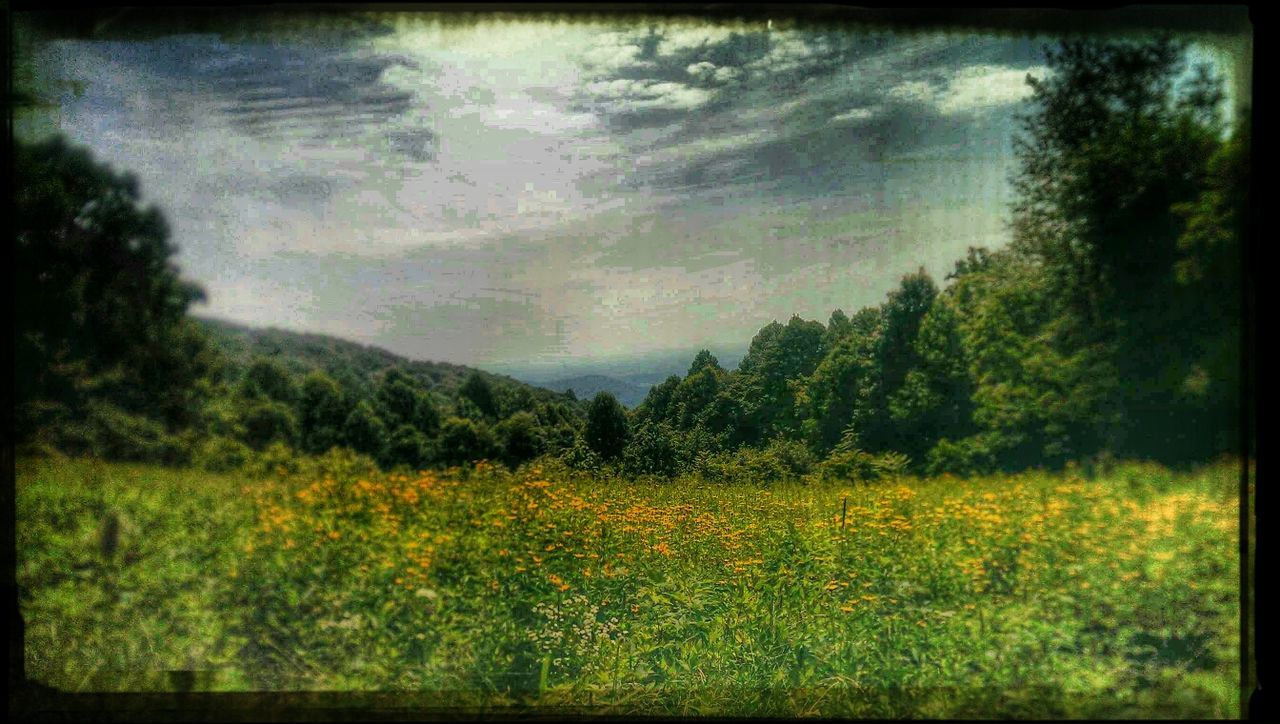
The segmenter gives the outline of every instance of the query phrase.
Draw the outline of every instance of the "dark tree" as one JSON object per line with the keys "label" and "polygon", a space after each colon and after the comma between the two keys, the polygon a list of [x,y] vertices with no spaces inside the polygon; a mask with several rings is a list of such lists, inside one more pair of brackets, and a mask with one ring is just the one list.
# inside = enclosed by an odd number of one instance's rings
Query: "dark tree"
{"label": "dark tree", "polygon": [[486,378],[477,371],[473,371],[467,378],[459,391],[460,395],[474,404],[479,411],[487,418],[496,418],[498,414],[498,408],[492,387]]}
{"label": "dark tree", "polygon": [[449,465],[459,465],[490,457],[495,453],[496,442],[488,426],[468,419],[458,418],[448,418],[443,422],[437,444],[437,455],[440,462]]}
{"label": "dark tree", "polygon": [[245,373],[241,383],[241,394],[246,398],[252,400],[270,400],[286,405],[295,405],[299,399],[299,392],[287,367],[277,359],[268,357],[257,357],[251,363]]}
{"label": "dark tree", "polygon": [[408,425],[427,435],[434,435],[439,426],[439,415],[427,392],[411,377],[398,368],[392,368],[385,373],[375,395],[376,409],[388,424],[394,426]]}
{"label": "dark tree", "polygon": [[346,396],[337,382],[322,371],[314,371],[304,378],[301,391],[300,414],[303,449],[312,454],[324,453],[332,447],[341,444],[344,424],[350,411]]}
{"label": "dark tree", "polygon": [[504,463],[513,468],[542,454],[545,448],[545,441],[540,427],[535,416],[527,411],[521,411],[510,416],[496,426],[495,433]]}
{"label": "dark tree", "polygon": [[587,425],[585,431],[585,440],[590,449],[606,461],[616,460],[621,454],[627,442],[628,434],[628,422],[625,410],[612,394],[600,391],[593,399],[589,406]]}
{"label": "dark tree", "polygon": [[[1045,272],[1058,320],[1053,327],[1053,342],[1062,354],[1087,349],[1097,358],[1091,366],[1111,368],[1113,378],[1121,381],[1095,418],[1114,421],[1096,431],[1103,444],[1119,454],[1166,459],[1203,456],[1216,431],[1203,423],[1204,402],[1178,390],[1202,377],[1203,340],[1221,303],[1239,296],[1239,279],[1222,269],[1211,290],[1178,284],[1178,267],[1187,258],[1179,243],[1187,231],[1188,218],[1176,211],[1201,199],[1224,133],[1220,110],[1223,97],[1219,83],[1203,70],[1188,82],[1177,83],[1185,64],[1185,45],[1165,38],[1147,41],[1068,41],[1046,53],[1052,75],[1032,81],[1032,107],[1017,146],[1021,164],[1016,186],[1019,196],[1014,215],[1015,245],[1036,259]],[[1235,234],[1224,245],[1235,248]]]}
{"label": "dark tree", "polygon": [[169,227],[158,208],[143,206],[137,179],[96,162],[88,151],[57,138],[33,145],[14,140],[14,189],[12,222],[14,233],[13,295],[21,304],[15,317],[16,431],[20,439],[28,438],[37,427],[83,416],[89,399],[108,400],[131,414],[161,419],[174,426],[190,420],[199,404],[189,393],[192,379],[201,375],[198,334],[183,323],[190,303],[204,298],[198,287],[179,279]]}
{"label": "dark tree", "polygon": [[379,460],[382,456],[388,433],[385,422],[379,417],[373,407],[368,401],[362,400],[354,407],[344,423],[343,436],[347,445],[356,451]]}

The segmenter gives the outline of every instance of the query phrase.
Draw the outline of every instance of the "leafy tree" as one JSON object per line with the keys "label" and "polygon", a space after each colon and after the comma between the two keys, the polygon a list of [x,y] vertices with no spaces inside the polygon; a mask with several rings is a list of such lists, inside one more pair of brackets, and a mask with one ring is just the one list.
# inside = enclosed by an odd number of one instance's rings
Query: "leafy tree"
{"label": "leafy tree", "polygon": [[901,390],[911,369],[919,364],[916,341],[922,320],[929,311],[938,293],[937,287],[922,268],[917,273],[905,276],[897,289],[890,293],[881,309],[879,331],[875,341],[874,368],[871,376],[862,378],[859,393],[855,400],[850,424],[856,434],[859,448],[872,453],[901,449],[910,445],[895,425],[889,403]]}
{"label": "leafy tree", "polygon": [[531,412],[521,411],[515,413],[497,425],[495,429],[495,435],[504,463],[513,468],[542,454],[545,448],[545,441],[536,417]]}
{"label": "leafy tree", "polygon": [[439,428],[439,415],[428,394],[414,379],[398,368],[393,367],[384,374],[375,394],[375,405],[378,412],[391,426],[409,425],[426,435],[433,435]]}
{"label": "leafy tree", "polygon": [[295,414],[287,404],[270,399],[261,398],[248,402],[243,408],[240,415],[244,433],[244,442],[255,450],[260,451],[277,441],[292,446],[298,438],[298,426]]}
{"label": "leafy tree", "polygon": [[343,389],[333,378],[319,370],[310,373],[304,378],[301,390],[300,417],[303,449],[310,454],[319,454],[341,444],[343,437],[343,428],[350,411]]}
{"label": "leafy tree", "polygon": [[487,418],[496,418],[498,414],[498,408],[492,387],[486,378],[477,371],[473,371],[467,378],[459,391],[460,395],[474,404],[479,411]]}
{"label": "leafy tree", "polygon": [[677,375],[671,375],[661,383],[651,388],[643,401],[634,412],[636,421],[673,422],[675,417],[672,402],[676,390],[681,383],[681,378]]}
{"label": "leafy tree", "polygon": [[426,461],[428,450],[428,440],[414,425],[402,424],[390,435],[379,462],[386,467],[392,467],[400,465],[415,469],[422,467]]}
{"label": "leafy tree", "polygon": [[190,421],[200,406],[190,381],[201,376],[200,355],[186,356],[199,343],[197,331],[183,323],[190,303],[204,299],[200,288],[180,279],[168,225],[156,207],[143,207],[137,179],[96,162],[88,151],[56,138],[36,145],[14,139],[14,188],[12,221],[14,234],[14,295],[23,307],[15,319],[16,422],[19,439],[25,439],[42,426],[85,417],[89,399],[108,400],[128,413],[156,418],[173,427]]}
{"label": "leafy tree", "polygon": [[615,460],[621,455],[628,438],[628,422],[625,410],[612,394],[602,391],[595,396],[589,406],[587,423],[584,433],[585,443],[606,462]]}
{"label": "leafy tree", "polygon": [[922,319],[913,346],[916,364],[907,374],[902,385],[889,399],[889,411],[897,441],[893,448],[921,464],[925,462],[928,451],[942,439],[959,439],[979,432],[973,422],[973,386],[957,315],[945,294],[936,300]]}
{"label": "leafy tree", "polygon": [[719,371],[723,369],[720,365],[717,359],[709,350],[703,349],[697,353],[685,377],[692,376],[701,370],[705,368]]}
{"label": "leafy tree", "polygon": [[877,379],[878,369],[876,355],[878,332],[873,329],[869,335],[851,330],[824,358],[807,382],[804,398],[806,409],[806,435],[815,449],[821,452],[829,451],[837,444],[852,421],[856,405],[870,399],[872,387]]}
{"label": "leafy tree", "polygon": [[437,456],[439,461],[447,465],[458,465],[491,457],[495,451],[496,443],[488,426],[468,419],[452,417],[446,419],[442,425],[437,444]]}
{"label": "leafy tree", "polygon": [[681,380],[671,394],[670,405],[674,414],[675,422],[679,429],[687,430],[696,426],[702,417],[703,413],[716,397],[727,374],[717,365],[704,365],[692,374]]}
{"label": "leafy tree", "polygon": [[652,475],[670,477],[680,473],[684,462],[681,448],[678,442],[679,434],[669,425],[663,422],[639,425],[630,437],[622,456],[623,469],[631,475]]}
{"label": "leafy tree", "polygon": [[993,461],[1009,469],[1059,464],[1071,457],[1088,455],[1100,448],[1110,426],[1116,424],[1115,411],[1106,404],[1117,383],[1114,370],[1093,346],[1064,351],[1054,344],[1055,324],[1062,323],[1052,304],[1052,285],[1042,267],[1012,249],[992,254],[987,268],[958,277],[946,296],[956,312],[957,327],[973,386],[973,421],[983,433],[963,445],[970,459]]}
{"label": "leafy tree", "polygon": [[[1059,354],[1074,355],[1088,349],[1096,358],[1089,366],[1109,368],[1120,384],[1101,402],[1109,411],[1089,413],[1115,418],[1101,445],[1123,454],[1174,459],[1215,434],[1212,428],[1189,429],[1200,407],[1177,390],[1194,374],[1194,360],[1202,355],[1196,331],[1204,327],[1216,300],[1177,283],[1187,218],[1176,211],[1200,199],[1224,133],[1219,107],[1223,96],[1218,81],[1202,70],[1191,82],[1178,84],[1185,62],[1185,45],[1167,38],[1141,41],[1071,40],[1045,53],[1052,74],[1032,81],[1032,106],[1016,148],[1022,165],[1015,183],[1019,198],[1014,210],[1015,244],[1043,268],[1056,314],[1052,343]],[[1215,281],[1238,291],[1236,280],[1226,277]]]}
{"label": "leafy tree", "polygon": [[270,400],[286,405],[293,405],[298,402],[299,392],[287,367],[277,359],[266,357],[255,357],[246,370],[240,388],[241,395],[250,400]]}
{"label": "leafy tree", "polygon": [[796,393],[805,378],[812,374],[824,355],[825,328],[820,322],[804,320],[794,315],[784,327],[775,321],[761,330],[753,339],[739,367],[737,378],[733,382],[732,396],[737,400],[740,413],[734,437],[748,444],[757,444],[780,434],[794,434],[800,422],[795,416]]}
{"label": "leafy tree", "polygon": [[360,453],[378,459],[382,457],[387,437],[387,428],[385,423],[367,400],[361,400],[354,407],[347,417],[343,427],[343,436],[347,446]]}

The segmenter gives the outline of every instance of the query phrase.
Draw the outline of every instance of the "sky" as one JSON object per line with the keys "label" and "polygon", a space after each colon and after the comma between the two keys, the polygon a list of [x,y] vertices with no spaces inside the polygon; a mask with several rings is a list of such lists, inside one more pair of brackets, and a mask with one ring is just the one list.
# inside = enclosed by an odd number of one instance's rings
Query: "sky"
{"label": "sky", "polygon": [[[1030,76],[1043,77],[1042,38],[932,32],[899,34],[800,29],[783,22],[496,21],[467,25],[404,13],[362,29],[231,40],[214,34],[111,41],[62,40],[38,45],[32,61],[56,103],[48,124],[114,166],[137,174],[146,200],[161,206],[171,224],[183,275],[204,286],[209,299],[192,312],[252,325],[330,334],[418,358],[497,368],[622,359],[671,350],[744,347],[763,325],[795,315],[826,322],[832,312],[878,304],[903,276],[923,266],[939,283],[968,247],[1006,244],[1014,138]],[[1224,75],[1231,66],[1205,51]]]}

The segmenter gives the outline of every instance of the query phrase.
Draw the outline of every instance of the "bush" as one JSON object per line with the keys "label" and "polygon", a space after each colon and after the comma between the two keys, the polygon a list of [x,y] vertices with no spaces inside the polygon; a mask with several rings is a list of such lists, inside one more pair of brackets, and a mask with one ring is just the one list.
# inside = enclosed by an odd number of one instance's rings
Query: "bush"
{"label": "bush", "polygon": [[83,420],[61,424],[49,432],[48,438],[51,445],[70,455],[94,456],[109,460],[137,462],[153,462],[171,465],[180,465],[189,462],[191,457],[191,445],[189,439],[169,434],[161,423],[146,417],[131,414],[112,404],[96,400],[88,402]]}
{"label": "bush", "polygon": [[624,449],[622,459],[623,470],[632,475],[653,475],[669,477],[675,476],[684,469],[684,456],[678,442],[678,434],[664,423],[644,425],[637,430]]}
{"label": "bush", "polygon": [[821,480],[843,480],[870,481],[895,477],[905,474],[910,464],[909,458],[901,453],[889,452],[876,455],[861,450],[845,448],[834,451],[816,468]]}
{"label": "bush", "polygon": [[723,483],[744,483],[767,484],[800,479],[813,469],[813,454],[801,443],[780,438],[770,442],[764,449],[741,448],[736,451],[701,456],[695,465],[695,471],[706,480]]}
{"label": "bush", "polygon": [[253,450],[237,439],[221,436],[215,436],[203,440],[198,446],[194,455],[193,462],[199,467],[211,472],[229,472],[243,468],[253,458]]}
{"label": "bush", "polygon": [[292,475],[301,471],[303,467],[303,460],[295,450],[283,442],[277,441],[272,443],[263,450],[254,455],[247,465],[247,469],[254,475],[260,477],[268,477],[276,475]]}
{"label": "bush", "polygon": [[240,418],[245,430],[245,442],[255,450],[261,451],[276,441],[291,446],[298,440],[298,427],[295,415],[290,407],[284,403],[272,400],[259,400],[254,402],[248,403],[248,407],[241,412]]}
{"label": "bush", "polygon": [[545,447],[542,431],[534,415],[525,410],[512,415],[497,425],[496,430],[497,443],[501,448],[501,456],[505,464],[513,469],[522,463],[535,458],[541,454]]}
{"label": "bush", "polygon": [[948,473],[967,476],[989,474],[998,468],[999,448],[996,438],[991,434],[983,433],[956,441],[943,438],[930,450],[927,456],[926,474],[933,476]]}
{"label": "bush", "polygon": [[560,460],[571,469],[593,473],[598,473],[602,469],[603,461],[600,456],[593,451],[582,436],[576,436],[573,444],[560,455]]}

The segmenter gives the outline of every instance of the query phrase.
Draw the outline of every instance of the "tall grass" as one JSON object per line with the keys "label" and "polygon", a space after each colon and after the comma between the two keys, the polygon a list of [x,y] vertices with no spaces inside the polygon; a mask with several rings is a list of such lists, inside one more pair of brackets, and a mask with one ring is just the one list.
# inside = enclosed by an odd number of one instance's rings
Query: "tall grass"
{"label": "tall grass", "polygon": [[[514,474],[485,463],[440,474],[384,474],[337,465],[252,480],[87,462],[27,463],[19,470],[19,553],[29,675],[70,688],[160,689],[173,683],[148,672],[187,668],[210,670],[195,686],[219,689],[352,689],[426,692],[437,705],[468,708],[553,707],[614,713],[880,717],[1238,716],[1239,711],[1237,470],[1227,463],[1184,474],[1132,463],[1091,481],[1072,474],[1031,473],[975,479],[898,479],[867,485],[812,483],[769,486],[589,477],[532,465]],[[103,559],[97,536],[108,509],[121,516],[120,551]]]}

